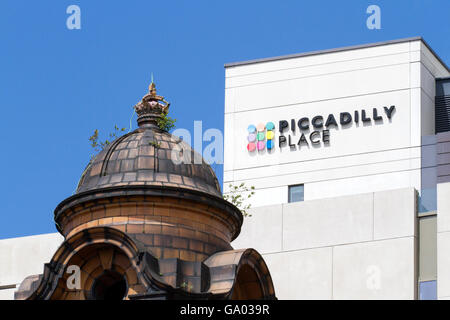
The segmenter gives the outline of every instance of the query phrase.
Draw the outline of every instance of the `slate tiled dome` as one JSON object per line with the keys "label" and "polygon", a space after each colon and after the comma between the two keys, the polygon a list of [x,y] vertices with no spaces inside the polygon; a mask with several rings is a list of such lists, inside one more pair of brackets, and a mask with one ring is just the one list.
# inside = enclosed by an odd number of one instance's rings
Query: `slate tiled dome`
{"label": "slate tiled dome", "polygon": [[[90,163],[83,174],[77,189],[77,193],[107,187],[141,185],[169,186],[203,191],[216,196],[221,196],[220,186],[212,168],[202,159],[202,164],[194,164],[195,157],[201,158],[190,146],[177,137],[153,127],[143,127],[129,133],[117,139],[95,157]],[[172,161],[172,152],[178,152],[173,150],[182,150],[191,153],[191,162],[176,164]]]}
{"label": "slate tiled dome", "polygon": [[[82,175],[76,192],[77,194],[87,191],[111,187],[124,186],[162,186],[182,188],[205,192],[215,196],[222,197],[219,183],[214,172],[198,153],[179,138],[159,128],[157,124],[162,112],[167,112],[169,105],[162,97],[156,94],[156,89],[153,82],[149,87],[149,92],[135,107],[138,117],[139,128],[115,140],[97,155],[88,165]],[[184,158],[185,162],[179,163],[178,158]]]}

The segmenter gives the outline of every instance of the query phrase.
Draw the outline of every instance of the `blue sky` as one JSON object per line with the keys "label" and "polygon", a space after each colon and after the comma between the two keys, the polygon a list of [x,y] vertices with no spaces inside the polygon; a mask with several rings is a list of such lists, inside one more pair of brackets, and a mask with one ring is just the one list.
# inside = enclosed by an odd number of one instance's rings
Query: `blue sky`
{"label": "blue sky", "polygon": [[[101,137],[112,131],[115,124],[128,128],[133,106],[145,94],[153,72],[159,92],[171,102],[171,116],[178,119],[177,127],[192,130],[194,120],[203,120],[203,129],[214,128],[223,129],[224,87],[224,63],[416,36],[422,36],[446,63],[450,64],[450,23],[448,19],[449,0],[370,1],[358,0],[336,1],[234,1],[155,1],[119,0],[113,1],[89,0],[81,1],[43,0],[39,1],[1,0],[0,5],[0,95],[2,134],[0,164],[2,180],[0,187],[0,239],[41,233],[56,232],[53,221],[53,211],[59,202],[72,194],[92,152],[88,139],[94,129],[99,129]],[[81,7],[81,30],[68,30],[66,26],[66,8],[73,3]],[[369,30],[366,26],[366,9],[371,3],[381,7],[381,30]],[[215,166],[218,177],[222,180],[222,166]]]}

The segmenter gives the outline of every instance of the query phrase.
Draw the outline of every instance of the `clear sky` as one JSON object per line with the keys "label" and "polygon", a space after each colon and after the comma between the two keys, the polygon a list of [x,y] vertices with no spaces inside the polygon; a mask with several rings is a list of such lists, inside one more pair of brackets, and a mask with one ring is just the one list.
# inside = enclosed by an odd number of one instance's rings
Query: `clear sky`
{"label": "clear sky", "polygon": [[[44,0],[0,0],[0,102],[2,134],[0,164],[2,180],[0,184],[0,239],[43,233],[56,232],[53,221],[53,211],[59,202],[72,194],[92,152],[88,139],[94,129],[98,128],[102,139],[116,125],[128,128],[133,106],[146,93],[152,72],[159,92],[171,102],[171,116],[178,119],[176,127],[192,130],[194,120],[203,120],[203,129],[214,128],[223,129],[224,89],[224,63],[417,36],[422,36],[446,63],[450,65],[450,0],[369,1],[361,0],[331,1],[262,1],[202,1],[86,0],[82,1]],[[366,27],[367,7],[373,3],[381,8],[381,30],[370,30]],[[68,30],[66,8],[73,3],[81,8],[81,30]],[[221,181],[223,166],[214,166]]]}

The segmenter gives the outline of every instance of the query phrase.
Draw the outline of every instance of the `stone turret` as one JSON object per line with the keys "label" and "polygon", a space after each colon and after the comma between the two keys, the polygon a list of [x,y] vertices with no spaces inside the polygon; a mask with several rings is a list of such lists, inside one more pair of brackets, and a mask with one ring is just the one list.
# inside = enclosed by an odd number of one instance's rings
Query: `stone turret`
{"label": "stone turret", "polygon": [[[93,158],[83,173],[75,194],[61,202],[55,209],[55,221],[58,229],[66,239],[54,256],[51,262],[45,265],[44,274],[26,281],[28,290],[19,290],[16,298],[43,299],[110,299],[199,298],[203,299],[248,298],[270,299],[275,297],[270,274],[261,256],[254,249],[234,250],[229,243],[239,235],[243,219],[239,209],[223,199],[217,178],[210,166],[203,160],[199,163],[177,161],[181,153],[191,155],[185,159],[202,159],[190,146],[171,134],[159,128],[158,119],[168,112],[170,104],[156,93],[156,86],[152,81],[148,92],[134,108],[138,116],[138,128],[118,138]],[[71,288],[66,284],[70,279],[70,265],[80,269],[81,279],[79,288]]]}

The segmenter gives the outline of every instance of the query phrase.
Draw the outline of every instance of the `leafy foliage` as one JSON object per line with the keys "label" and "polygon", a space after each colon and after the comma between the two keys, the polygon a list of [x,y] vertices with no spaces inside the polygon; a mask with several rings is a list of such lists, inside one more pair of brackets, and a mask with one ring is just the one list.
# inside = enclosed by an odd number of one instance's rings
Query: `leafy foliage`
{"label": "leafy foliage", "polygon": [[184,282],[179,286],[184,289],[185,289],[185,291],[191,292],[191,291],[193,288],[193,286],[186,281],[182,281]]}
{"label": "leafy foliage", "polygon": [[[99,141],[99,133],[98,129],[95,129],[93,135],[89,137],[89,139],[91,146],[94,150],[97,153],[101,151],[106,147],[113,141],[120,136],[120,133],[125,131],[127,129],[125,128],[120,128],[116,125],[114,126],[114,130],[113,132],[109,134],[109,138],[104,141]],[[95,156],[93,154],[91,158]]]}
{"label": "leafy foliage", "polygon": [[173,128],[175,127],[175,123],[177,120],[170,117],[165,112],[161,112],[161,117],[157,120],[157,124],[160,129],[164,131],[169,131]]}
{"label": "leafy foliage", "polygon": [[229,194],[223,195],[223,198],[231,203],[237,207],[242,213],[244,217],[250,217],[253,216],[247,212],[251,208],[251,204],[246,204],[245,202],[252,197],[255,193],[255,187],[253,186],[247,187],[244,182],[239,185],[228,184],[230,189]]}
{"label": "leafy foliage", "polygon": [[149,144],[153,146],[155,148],[160,148],[161,144],[159,143],[155,140],[154,141],[150,141]]}

